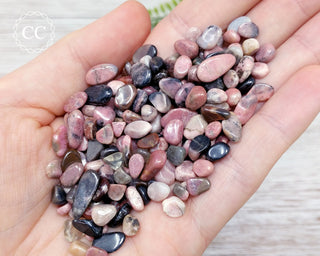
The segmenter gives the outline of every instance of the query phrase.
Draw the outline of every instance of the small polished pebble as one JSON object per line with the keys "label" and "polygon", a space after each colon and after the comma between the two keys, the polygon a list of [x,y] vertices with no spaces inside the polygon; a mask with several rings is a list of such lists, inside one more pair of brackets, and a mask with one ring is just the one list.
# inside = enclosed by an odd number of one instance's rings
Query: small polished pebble
{"label": "small polished pebble", "polygon": [[118,201],[122,199],[125,193],[127,186],[123,184],[110,184],[108,191],[108,197],[113,200],[116,201]]}
{"label": "small polished pebble", "polygon": [[132,208],[128,202],[126,201],[122,201],[118,207],[119,209],[116,215],[108,224],[109,227],[116,227],[122,224],[124,217],[129,214],[132,209]]}
{"label": "small polished pebble", "polygon": [[144,121],[150,122],[154,120],[158,114],[157,110],[152,106],[147,104],[146,104],[142,106],[141,111],[141,116]]}
{"label": "small polished pebble", "polygon": [[169,185],[173,184],[175,180],[175,167],[168,159],[162,169],[155,175],[154,179],[157,181],[162,182]]}
{"label": "small polished pebble", "polygon": [[100,157],[100,153],[104,148],[104,146],[99,142],[95,140],[89,140],[88,143],[88,147],[86,153],[86,158],[88,162],[95,160],[96,160]]}
{"label": "small polished pebble", "polygon": [[213,88],[216,88],[224,90],[225,89],[225,85],[222,78],[220,77],[218,78],[217,79],[213,81],[208,83],[204,83],[204,88],[208,91]]}
{"label": "small polished pebble", "polygon": [[227,119],[222,121],[222,128],[223,132],[228,139],[234,142],[238,142],[241,138],[242,130],[242,125],[237,115],[233,113],[232,113],[230,117]]}
{"label": "small polished pebble", "polygon": [[68,113],[72,112],[73,111],[80,108],[86,103],[87,99],[87,94],[84,92],[77,92],[72,95],[71,95],[67,101],[64,106],[64,111]]}
{"label": "small polished pebble", "polygon": [[249,38],[249,39],[244,40],[242,44],[243,52],[246,55],[253,55],[259,50],[260,46],[259,41],[257,39],[253,38]]}
{"label": "small polished pebble", "polygon": [[147,149],[155,147],[159,142],[159,137],[157,133],[152,133],[138,140],[137,145],[140,149],[141,148]]}
{"label": "small polished pebble", "polygon": [[226,93],[228,97],[227,102],[230,107],[236,106],[237,105],[241,98],[241,91],[240,93],[239,89],[235,88],[230,88],[226,90]]}
{"label": "small polished pebble", "polygon": [[140,228],[140,224],[137,218],[130,214],[128,214],[123,220],[123,227],[122,225],[123,233],[127,236],[135,236],[138,232]]}
{"label": "small polished pebble", "polygon": [[109,189],[110,183],[107,177],[105,177],[105,174],[100,167],[99,171],[100,175],[100,179],[98,187],[94,195],[92,200],[95,202],[98,202],[102,200],[103,198],[107,193]]}
{"label": "small polished pebble", "polygon": [[95,224],[102,227],[106,225],[111,219],[113,219],[117,212],[117,210],[115,206],[110,204],[98,204],[100,205],[95,205],[92,207],[91,214],[92,219]]}
{"label": "small polished pebble", "polygon": [[52,188],[51,197],[51,202],[56,205],[60,206],[66,204],[67,202],[66,197],[66,193],[61,185],[56,185]]}
{"label": "small polished pebble", "polygon": [[122,117],[123,119],[127,124],[135,121],[142,120],[142,117],[138,114],[130,110],[126,110],[122,113]]}
{"label": "small polished pebble", "polygon": [[169,144],[173,145],[177,145],[182,141],[183,135],[184,126],[182,121],[178,119],[174,119],[167,123],[163,130],[163,135],[165,139]]}
{"label": "small polished pebble", "polygon": [[109,124],[111,124],[114,120],[116,115],[114,110],[110,107],[106,106],[102,107],[97,106],[99,107],[96,107],[93,113],[93,117],[95,121],[98,125],[103,126]]}
{"label": "small polished pebble", "polygon": [[134,64],[131,69],[131,74],[133,82],[133,83],[136,87],[141,88],[146,86],[150,84],[152,77],[151,71],[149,67],[146,65],[140,62],[139,62],[135,64]]}
{"label": "small polished pebble", "polygon": [[125,194],[132,208],[136,211],[143,211],[144,207],[144,203],[142,198],[140,194],[136,188],[135,186],[129,186],[126,190]]}
{"label": "small polished pebble", "polygon": [[222,103],[227,101],[228,97],[225,91],[217,88],[211,88],[207,93],[207,100],[206,102],[210,104],[216,104]]}
{"label": "small polished pebble", "polygon": [[242,57],[239,63],[236,68],[237,75],[239,76],[239,83],[241,83],[245,81],[251,74],[254,67],[254,59],[250,56],[245,56],[243,57]]}
{"label": "small polished pebble", "polygon": [[227,51],[233,55],[236,59],[236,63],[239,63],[240,59],[242,58],[244,54],[243,55],[243,50],[241,44],[239,43],[233,43],[228,46]]}
{"label": "small polished pebble", "polygon": [[64,236],[67,241],[71,243],[72,242],[79,240],[83,237],[84,237],[85,234],[81,232],[72,225],[72,220],[70,219],[66,219],[64,223]]}
{"label": "small polished pebble", "polygon": [[191,161],[187,160],[180,165],[176,167],[175,172],[175,179],[179,181],[185,181],[196,176],[194,172],[193,171],[193,164]]}
{"label": "small polished pebble", "polygon": [[144,90],[138,89],[137,92],[137,94],[134,101],[132,105],[132,110],[137,113],[140,111],[142,106],[147,102],[148,98],[148,94]]}
{"label": "small polished pebble", "polygon": [[107,86],[102,84],[103,85],[98,85],[90,87],[85,90],[85,92],[87,95],[87,99],[86,104],[90,105],[101,106],[106,105],[104,104],[108,103],[111,98],[113,93],[111,88]]}
{"label": "small polished pebble", "polygon": [[122,168],[118,168],[114,173],[113,175],[114,179],[117,184],[129,184],[131,182],[132,178],[130,175],[125,172]]}
{"label": "small polished pebble", "polygon": [[61,165],[60,160],[57,160],[57,159],[50,162],[49,163],[46,168],[46,174],[48,178],[60,178],[60,177],[62,174]]}
{"label": "small polished pebble", "polygon": [[134,100],[137,94],[137,90],[135,86],[128,84],[129,85],[124,85],[119,88],[115,96],[115,105],[118,109],[123,110],[129,109],[133,103]]}
{"label": "small polished pebble", "polygon": [[80,178],[84,170],[83,164],[79,162],[75,162],[67,167],[67,168],[60,177],[60,181],[63,186],[66,187],[70,187],[76,184]]}
{"label": "small polished pebble", "polygon": [[214,166],[213,163],[205,159],[199,159],[195,161],[193,165],[193,170],[198,177],[207,177],[212,174],[214,170]]}
{"label": "small polished pebble", "polygon": [[237,33],[237,29],[236,31],[234,30],[227,30],[223,35],[223,37],[224,41],[231,44],[234,43],[239,43],[241,39],[240,35]]}
{"label": "small polished pebble", "polygon": [[181,55],[183,55],[187,56],[191,59],[195,58],[198,54],[199,52],[199,48],[198,44],[191,40],[187,39],[180,39],[182,40],[177,40],[174,45],[175,50]]}
{"label": "small polished pebble", "polygon": [[53,135],[52,140],[52,147],[56,154],[60,157],[64,156],[68,148],[68,133],[67,128],[65,125],[61,125],[55,132]]}
{"label": "small polished pebble", "polygon": [[148,186],[147,192],[150,199],[157,202],[160,202],[167,198],[170,193],[170,187],[166,184],[161,182],[155,181]]}
{"label": "small polished pebble", "polygon": [[256,38],[259,34],[259,29],[257,25],[255,23],[251,22],[245,22],[247,23],[243,23],[238,27],[238,31],[239,35],[245,38]]}
{"label": "small polished pebble", "polygon": [[104,234],[101,237],[94,239],[92,245],[96,247],[100,248],[108,252],[109,253],[111,253],[118,250],[123,244],[125,240],[126,237],[124,233],[122,232],[112,232]]}
{"label": "small polished pebble", "polygon": [[79,147],[82,141],[84,128],[84,117],[82,113],[78,110],[74,110],[68,115],[67,122],[67,131],[68,143],[70,147],[75,149]]}
{"label": "small polished pebble", "polygon": [[197,70],[197,75],[200,81],[205,82],[211,82],[215,80],[224,74],[235,64],[236,60],[236,59],[233,55],[229,54],[220,54],[222,55],[218,55],[208,58],[202,62],[199,66]]}
{"label": "small polished pebble", "polygon": [[185,104],[186,108],[187,108],[190,110],[194,111],[200,108],[206,103],[207,98],[207,94],[205,90],[202,86],[194,86],[190,91],[186,99]]}
{"label": "small polished pebble", "polygon": [[91,68],[86,75],[86,82],[90,85],[94,85],[101,84],[107,82],[111,80],[117,75],[118,71],[118,67],[112,64],[100,64]]}
{"label": "small polished pebble", "polygon": [[150,55],[146,55],[142,57],[139,62],[144,64],[150,68],[150,64],[152,57]]}
{"label": "small polished pebble", "polygon": [[97,129],[96,122],[93,117],[85,117],[84,126],[84,134],[85,138],[89,140],[93,140],[95,137],[95,136]]}
{"label": "small polished pebble", "polygon": [[111,88],[113,93],[113,96],[115,96],[119,88],[125,85],[126,84],[122,81],[117,80],[113,80],[111,81],[106,85]]}
{"label": "small polished pebble", "polygon": [[154,45],[148,44],[146,44],[137,49],[132,58],[133,62],[136,63],[140,61],[140,59],[146,55],[153,57],[157,55],[157,49]]}
{"label": "small polished pebble", "polygon": [[102,227],[96,225],[92,220],[82,219],[75,219],[72,221],[72,225],[81,232],[92,237],[100,237],[102,234]]}
{"label": "small polished pebble", "polygon": [[172,196],[162,201],[162,207],[164,212],[170,217],[176,218],[179,217],[183,216],[185,211],[185,203],[179,198],[175,196]]}
{"label": "small polished pebble", "polygon": [[162,91],[168,96],[173,99],[174,99],[177,92],[182,86],[182,84],[180,80],[176,78],[175,78],[167,77],[169,78],[164,78],[159,81],[159,86]]}
{"label": "small polished pebble", "polygon": [[274,89],[272,86],[265,83],[256,83],[251,89],[248,94],[254,94],[257,98],[259,102],[263,102],[269,99],[274,93]]}
{"label": "small polished pebble", "polygon": [[154,107],[161,113],[166,113],[170,110],[172,105],[171,104],[170,98],[164,93],[160,91],[161,92],[155,92],[149,95],[149,100]]}
{"label": "small polished pebble", "polygon": [[183,79],[188,73],[188,72],[192,65],[192,61],[191,60],[188,56],[184,55],[180,55],[182,56],[179,56],[174,65],[174,77],[179,79]]}
{"label": "small polished pebble", "polygon": [[186,181],[186,186],[187,190],[191,196],[195,196],[199,195],[208,190],[211,186],[211,185],[210,181],[206,178],[191,178]]}
{"label": "small polished pebble", "polygon": [[109,255],[106,251],[96,247],[92,246],[86,251],[86,255],[84,256],[107,256]]}
{"label": "small polished pebble", "polygon": [[207,136],[203,135],[199,135],[192,139],[189,148],[189,153],[190,151],[191,150],[197,153],[201,153],[207,150],[209,147],[211,143],[210,139]]}
{"label": "small polished pebble", "polygon": [[136,188],[140,195],[143,201],[144,205],[147,205],[150,201],[150,199],[147,193],[147,186],[145,185],[137,185]]}
{"label": "small polished pebble", "polygon": [[222,125],[221,122],[217,121],[212,121],[214,122],[209,123],[205,130],[205,135],[211,140],[215,139],[220,134],[222,129]]}
{"label": "small polished pebble", "polygon": [[206,128],[208,124],[204,118],[203,115],[199,115],[199,114],[192,117],[187,124],[184,130],[184,137],[188,139],[192,139],[199,135],[203,134],[205,132],[205,128]]}
{"label": "small polished pebble", "polygon": [[198,37],[197,42],[198,45],[203,49],[210,49],[214,48],[217,44],[219,40],[222,36],[222,31],[220,27],[213,25],[205,29],[202,34]]}
{"label": "small polished pebble", "polygon": [[251,20],[248,16],[241,16],[237,18],[232,21],[228,26],[227,31],[231,30],[236,31],[238,31],[239,26],[243,24],[243,23],[247,23],[252,21]]}
{"label": "small polished pebble", "polygon": [[189,193],[186,188],[187,187],[181,184],[183,183],[175,183],[172,190],[173,194],[182,200],[185,201],[189,198]]}
{"label": "small polished pebble", "polygon": [[159,113],[153,121],[152,120],[151,127],[152,125],[151,133],[160,133],[161,131],[161,116]]}
{"label": "small polished pebble", "polygon": [[207,159],[211,161],[215,161],[221,159],[226,156],[229,152],[230,150],[230,146],[227,144],[223,142],[219,142],[210,147],[210,148],[207,153]]}
{"label": "small polished pebble", "polygon": [[145,136],[150,132],[152,128],[151,124],[147,122],[142,120],[138,120],[130,123],[125,127],[124,132],[127,135],[134,139],[139,139]]}
{"label": "small polished pebble", "polygon": [[275,56],[276,51],[274,46],[270,43],[262,44],[255,56],[256,61],[258,62],[262,62],[267,63],[271,61]]}
{"label": "small polished pebble", "polygon": [[254,85],[255,84],[255,80],[253,76],[249,76],[245,81],[237,85],[239,86],[235,87],[240,91],[242,95],[246,95]]}
{"label": "small polished pebble", "polygon": [[135,153],[137,154],[133,154],[130,158],[129,163],[130,176],[135,179],[136,178],[138,178],[141,173],[141,172],[143,169],[145,161],[144,160],[143,156],[141,154]]}
{"label": "small polished pebble", "polygon": [[164,68],[165,64],[163,59],[162,58],[158,56],[153,56],[155,57],[152,57],[150,61],[149,66],[153,74],[157,74],[158,73]]}
{"label": "small polished pebble", "polygon": [[111,124],[107,124],[98,131],[96,133],[96,140],[101,143],[107,145],[112,143],[114,138],[114,135],[113,130]]}
{"label": "small polished pebble", "polygon": [[167,159],[166,154],[166,152],[162,150],[158,150],[151,153],[150,158],[141,174],[140,179],[144,181],[147,181],[151,179],[162,169],[165,164]]}
{"label": "small polished pebble", "polygon": [[183,123],[185,128],[189,122],[192,117],[197,115],[197,113],[188,109],[184,108],[177,108],[171,110],[161,118],[161,126],[164,127],[172,120],[177,119],[181,120]]}
{"label": "small polished pebble", "polygon": [[209,104],[205,104],[201,109],[201,113],[204,119],[209,123],[213,122],[214,121],[219,121],[223,120],[228,119],[230,115],[230,111],[220,108],[214,107],[216,106]]}
{"label": "small polished pebble", "polygon": [[93,197],[98,186],[99,182],[99,175],[98,173],[94,171],[89,170],[85,172],[84,173],[80,179],[76,190],[74,195],[74,199],[72,207],[72,212],[75,219],[76,219],[80,218],[85,211]]}
{"label": "small polished pebble", "polygon": [[257,79],[261,79],[267,76],[268,75],[270,70],[269,71],[269,67],[266,63],[260,62],[255,62],[254,65],[254,67],[251,74],[253,74],[251,75]]}
{"label": "small polished pebble", "polygon": [[167,150],[167,158],[173,165],[177,166],[181,164],[182,164],[186,157],[186,151],[183,147],[170,145],[168,149]]}
{"label": "small polished pebble", "polygon": [[239,81],[239,77],[236,71],[232,69],[230,69],[223,77],[223,81],[226,87],[229,88],[234,88],[238,85]]}
{"label": "small polished pebble", "polygon": [[85,243],[80,241],[73,241],[70,245],[68,251],[71,255],[78,256],[86,256],[87,249],[90,247]]}
{"label": "small polished pebble", "polygon": [[258,102],[258,101],[257,97],[253,94],[249,94],[241,98],[240,102],[237,105],[234,111],[234,112],[237,116],[239,118],[240,122],[242,125],[246,123],[253,115],[256,109]]}

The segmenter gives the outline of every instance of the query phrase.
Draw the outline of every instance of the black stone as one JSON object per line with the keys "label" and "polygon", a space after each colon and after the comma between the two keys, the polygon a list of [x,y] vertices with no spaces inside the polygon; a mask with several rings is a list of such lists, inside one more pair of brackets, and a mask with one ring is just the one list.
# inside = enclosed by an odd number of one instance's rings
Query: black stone
{"label": "black stone", "polygon": [[62,186],[60,185],[55,185],[52,190],[51,198],[51,202],[56,205],[63,205],[67,203],[66,196],[66,194]]}
{"label": "black stone", "polygon": [[94,171],[88,170],[83,174],[79,181],[78,186],[75,192],[73,205],[72,206],[72,210],[73,216],[75,219],[79,219],[83,214],[90,203],[97,189],[99,182],[99,178],[100,178],[98,173]]}
{"label": "black stone", "polygon": [[124,242],[126,237],[124,233],[122,232],[111,232],[109,233],[103,234],[101,237],[94,239],[92,245],[96,247],[104,250],[109,253],[111,253],[117,250],[121,247]]}
{"label": "black stone", "polygon": [[150,199],[147,193],[147,186],[143,185],[137,185],[136,188],[140,195],[144,203],[144,205],[147,205],[150,201]]}
{"label": "black stone", "polygon": [[63,172],[67,169],[67,167],[76,162],[81,162],[81,156],[79,152],[76,150],[72,149],[68,151],[67,151],[64,156],[61,162],[61,168]]}
{"label": "black stone", "polygon": [[158,86],[160,80],[164,78],[167,78],[169,76],[168,71],[164,69],[164,70],[159,71],[158,73],[154,75],[152,79],[153,84],[154,88],[156,86]]}
{"label": "black stone", "polygon": [[146,65],[142,63],[138,62],[139,63],[134,64],[131,69],[131,75],[133,83],[135,86],[141,88],[146,86],[150,84],[152,77],[151,71],[149,67]]}
{"label": "black stone", "polygon": [[173,165],[177,166],[183,163],[184,160],[186,156],[186,151],[184,147],[170,145],[168,149],[167,150],[167,158]]}
{"label": "black stone", "polygon": [[88,162],[98,159],[100,155],[100,151],[103,150],[104,146],[99,142],[95,140],[89,140],[88,143],[88,147],[86,153],[86,158]]}
{"label": "black stone", "polygon": [[191,141],[190,145],[190,149],[195,152],[200,153],[204,152],[205,151],[210,147],[211,143],[210,139],[207,136],[203,135],[198,135]]}
{"label": "black stone", "polygon": [[116,227],[122,224],[124,217],[129,214],[132,208],[131,208],[130,204],[126,202],[122,205],[121,206],[114,218],[107,224],[110,227]]}
{"label": "black stone", "polygon": [[136,63],[140,61],[140,59],[146,55],[153,57],[157,55],[157,49],[154,45],[150,44],[146,44],[137,49],[136,51],[133,55],[132,59],[134,63]]}
{"label": "black stone", "polygon": [[96,225],[92,220],[82,219],[77,219],[72,221],[72,225],[78,230],[83,233],[89,236],[96,238],[101,236],[103,228],[99,226]]}
{"label": "black stone", "polygon": [[157,56],[156,56],[152,58],[149,64],[151,70],[153,74],[155,74],[159,72],[164,66],[165,65],[164,61],[161,57]]}
{"label": "black stone", "polygon": [[111,88],[110,87],[103,84],[99,85],[88,87],[85,91],[88,96],[86,103],[87,104],[91,105],[102,106],[106,104],[111,98],[113,93]]}
{"label": "black stone", "polygon": [[138,89],[137,92],[137,94],[134,101],[132,105],[132,108],[133,112],[138,113],[140,112],[142,106],[145,105],[148,99],[148,95],[144,90]]}
{"label": "black stone", "polygon": [[102,200],[103,198],[107,193],[110,183],[108,178],[106,177],[102,177],[101,175],[98,187],[92,200],[95,202],[98,202]]}
{"label": "black stone", "polygon": [[224,84],[223,79],[219,77],[219,78],[215,80],[212,82],[203,84],[203,85],[206,90],[207,91],[208,91],[213,88],[217,88],[223,90],[227,89],[226,88],[226,86]]}
{"label": "black stone", "polygon": [[118,148],[116,146],[112,145],[108,146],[110,147],[104,149],[100,151],[100,159],[102,159],[114,153],[119,152]]}
{"label": "black stone", "polygon": [[248,93],[251,88],[252,88],[255,83],[255,78],[251,76],[249,76],[245,81],[239,84],[238,84],[236,88],[240,90],[241,94],[244,95]]}
{"label": "black stone", "polygon": [[220,159],[224,157],[228,154],[230,150],[230,146],[227,144],[223,142],[219,142],[215,144],[208,150],[207,155],[207,159],[211,161],[219,160]]}

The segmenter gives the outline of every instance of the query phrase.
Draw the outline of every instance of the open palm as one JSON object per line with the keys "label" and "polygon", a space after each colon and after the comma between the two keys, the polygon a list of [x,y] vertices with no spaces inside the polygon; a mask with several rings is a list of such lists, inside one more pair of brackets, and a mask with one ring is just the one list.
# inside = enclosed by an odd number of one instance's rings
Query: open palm
{"label": "open palm", "polygon": [[320,2],[316,0],[305,1],[279,0],[259,1],[255,0],[245,1],[204,0],[200,1],[185,0],[149,34],[150,28],[148,12],[139,4],[131,0],[114,11],[90,25],[69,35],[31,62],[0,80],[0,143],[2,150],[0,157],[0,241],[1,255],[67,255],[68,244],[63,238],[63,223],[65,218],[57,215],[55,206],[50,205],[50,194],[54,181],[46,178],[45,169],[48,162],[55,158],[51,145],[52,132],[62,123],[63,104],[70,95],[86,88],[84,77],[90,67],[100,63],[113,63],[120,67],[128,60],[136,48],[145,42],[155,44],[159,50],[159,56],[166,57],[172,53],[174,41],[183,37],[183,33],[190,27],[197,26],[203,29],[212,23],[225,28],[230,21],[241,15],[248,15],[260,27],[261,33],[258,39],[261,43],[272,42],[278,50],[277,56],[270,64],[271,73],[263,81],[273,85],[276,90],[275,94],[245,126],[241,142],[233,145],[230,154],[223,160],[215,164],[215,172],[210,178],[213,185],[212,189],[198,197],[188,201],[185,215],[177,219],[168,218],[161,210],[161,204],[150,203],[143,212],[136,214],[141,224],[141,229],[137,236],[127,239],[122,248],[112,255],[191,255],[200,255],[224,225],[258,188],[264,178],[281,155],[308,126],[320,110]]}

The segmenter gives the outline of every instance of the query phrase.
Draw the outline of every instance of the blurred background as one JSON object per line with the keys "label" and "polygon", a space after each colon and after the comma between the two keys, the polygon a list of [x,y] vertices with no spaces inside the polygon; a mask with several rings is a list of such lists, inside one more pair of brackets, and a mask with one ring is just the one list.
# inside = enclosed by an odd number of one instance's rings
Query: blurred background
{"label": "blurred background", "polygon": [[[291,147],[282,157],[274,167],[258,191],[230,221],[208,247],[203,256],[257,255],[262,256],[276,256],[280,255],[301,256],[305,255],[314,256],[320,255],[320,143],[319,137],[320,115],[315,120],[306,131]],[[62,0],[51,1],[29,0],[0,0],[0,78],[36,57],[47,45],[42,43],[54,43],[67,34],[88,24],[112,10],[125,1],[121,0],[106,0],[86,1]],[[149,10],[154,22],[166,15],[180,0],[140,0]],[[41,26],[38,30],[38,45],[34,42],[30,44],[31,31],[35,32],[35,27],[29,26],[27,30],[22,29],[29,25],[34,25],[36,18]],[[43,33],[49,29],[51,33]]]}

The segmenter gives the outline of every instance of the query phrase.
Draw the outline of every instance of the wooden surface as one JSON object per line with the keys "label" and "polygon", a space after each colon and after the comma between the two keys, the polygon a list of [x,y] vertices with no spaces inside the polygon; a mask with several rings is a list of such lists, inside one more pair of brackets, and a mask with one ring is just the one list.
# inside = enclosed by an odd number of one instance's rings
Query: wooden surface
{"label": "wooden surface", "polygon": [[[274,167],[258,191],[237,214],[233,217],[207,249],[203,256],[252,255],[266,256],[271,255],[284,255],[297,256],[308,255],[316,256],[320,255],[320,132],[320,114],[306,131],[298,140],[283,156]],[[0,77],[26,63],[37,55],[20,50],[17,46],[12,36],[14,23],[19,17],[27,11],[40,11],[48,15],[53,21],[55,28],[55,41],[72,31],[82,27],[103,15],[124,1],[116,0],[85,1],[58,0],[52,1],[29,0],[0,0]],[[149,8],[155,5],[158,1],[152,1],[144,0],[143,3]]]}

